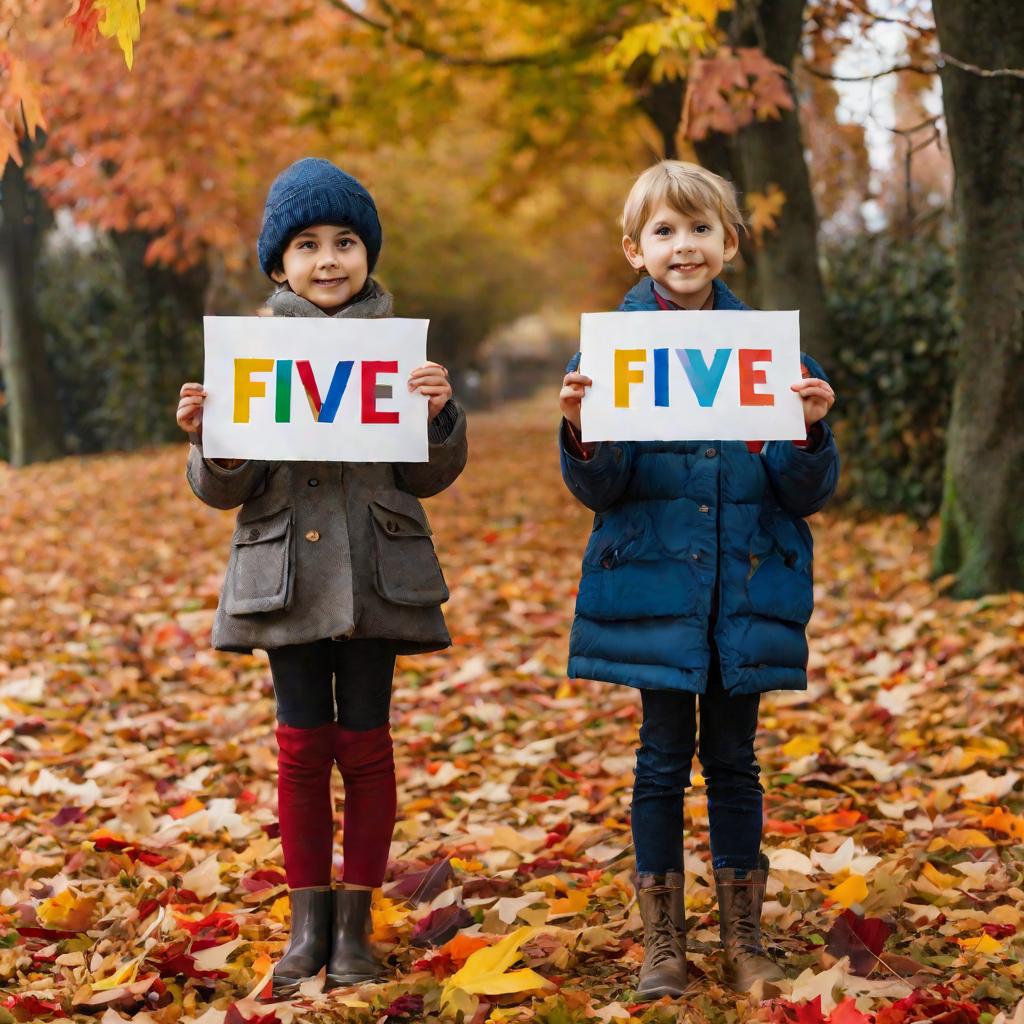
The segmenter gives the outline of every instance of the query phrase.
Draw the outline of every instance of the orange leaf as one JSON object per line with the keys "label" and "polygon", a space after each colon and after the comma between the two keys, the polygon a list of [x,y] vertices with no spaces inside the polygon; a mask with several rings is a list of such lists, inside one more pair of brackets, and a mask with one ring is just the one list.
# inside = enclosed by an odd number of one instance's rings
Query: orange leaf
{"label": "orange leaf", "polygon": [[1024,817],[1012,814],[1002,807],[998,807],[983,818],[980,823],[982,827],[1006,834],[1024,841]]}
{"label": "orange leaf", "polygon": [[828,814],[814,816],[804,821],[804,825],[809,829],[820,832],[835,831],[851,828],[860,822],[866,820],[866,816],[861,812],[850,809],[846,809]]}
{"label": "orange leaf", "polygon": [[752,191],[747,194],[746,201],[749,213],[750,222],[757,245],[762,244],[764,235],[777,227],[778,219],[786,201],[785,193],[774,183],[770,183],[765,192]]}
{"label": "orange leaf", "polygon": [[175,807],[171,808],[168,812],[171,817],[175,819],[179,819],[184,818],[204,809],[204,805],[194,795]]}
{"label": "orange leaf", "polygon": [[490,944],[486,939],[480,936],[474,936],[464,935],[460,933],[443,945],[439,950],[440,954],[448,953],[454,962],[461,965],[475,952],[479,949]]}

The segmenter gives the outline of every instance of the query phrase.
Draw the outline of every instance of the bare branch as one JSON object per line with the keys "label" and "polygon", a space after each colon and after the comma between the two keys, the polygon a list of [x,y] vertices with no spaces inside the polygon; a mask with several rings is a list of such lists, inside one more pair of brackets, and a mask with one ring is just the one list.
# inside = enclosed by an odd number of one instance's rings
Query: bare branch
{"label": "bare branch", "polygon": [[813,66],[805,62],[801,62],[800,67],[816,77],[828,80],[846,82],[872,81],[891,74],[903,72],[913,72],[923,74],[935,74],[938,69],[935,65],[920,65],[911,63],[894,66],[876,73],[858,76],[848,76],[838,75]]}
{"label": "bare branch", "polygon": [[1024,69],[1010,68],[986,69],[960,60],[940,50],[938,57],[939,67],[947,63],[967,72],[986,78],[999,77],[1009,77],[1024,78]]}

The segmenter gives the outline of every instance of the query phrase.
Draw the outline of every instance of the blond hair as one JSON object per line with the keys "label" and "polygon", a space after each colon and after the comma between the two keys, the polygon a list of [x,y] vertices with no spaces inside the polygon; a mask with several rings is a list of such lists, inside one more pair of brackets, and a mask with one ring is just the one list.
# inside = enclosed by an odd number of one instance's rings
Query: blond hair
{"label": "blond hair", "polygon": [[664,200],[681,215],[693,217],[714,212],[727,230],[731,228],[736,234],[745,229],[734,186],[727,180],[693,163],[675,160],[664,160],[648,168],[640,175],[632,187],[625,203],[622,216],[622,230],[632,243],[638,244],[643,227],[659,204]]}

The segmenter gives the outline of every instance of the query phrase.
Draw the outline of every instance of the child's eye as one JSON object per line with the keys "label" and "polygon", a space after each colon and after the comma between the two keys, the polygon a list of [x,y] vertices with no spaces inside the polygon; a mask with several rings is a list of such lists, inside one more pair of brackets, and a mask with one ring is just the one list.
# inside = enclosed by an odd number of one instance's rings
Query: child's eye
{"label": "child's eye", "polygon": [[660,225],[655,231],[655,235],[665,236],[671,233],[671,229],[666,225]]}
{"label": "child's eye", "polygon": [[311,240],[304,240],[298,244],[297,248],[300,249],[311,248],[315,247],[315,242]]}
{"label": "child's eye", "polygon": [[706,233],[711,230],[710,226],[705,224],[699,224],[695,226],[695,232],[700,233]]}
{"label": "child's eye", "polygon": [[340,248],[345,249],[349,248],[352,244],[352,240],[348,238],[344,238],[339,240],[338,244]]}

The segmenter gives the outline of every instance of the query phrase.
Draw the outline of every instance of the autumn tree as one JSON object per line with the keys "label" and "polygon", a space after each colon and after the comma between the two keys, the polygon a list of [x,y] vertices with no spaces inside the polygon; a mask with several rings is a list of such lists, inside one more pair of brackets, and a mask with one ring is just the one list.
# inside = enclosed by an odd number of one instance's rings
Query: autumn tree
{"label": "autumn tree", "polygon": [[961,343],[947,447],[941,538],[934,563],[939,572],[957,574],[956,591],[965,597],[1024,586],[1024,375],[1020,367],[1024,346],[1024,165],[1020,143],[1024,132],[1024,9],[1015,5],[997,7],[979,0],[933,0],[942,54],[941,82],[955,171],[957,246],[957,300],[962,316]]}

